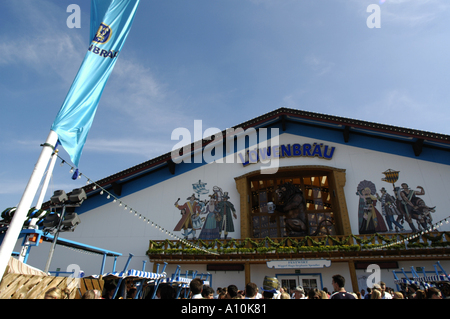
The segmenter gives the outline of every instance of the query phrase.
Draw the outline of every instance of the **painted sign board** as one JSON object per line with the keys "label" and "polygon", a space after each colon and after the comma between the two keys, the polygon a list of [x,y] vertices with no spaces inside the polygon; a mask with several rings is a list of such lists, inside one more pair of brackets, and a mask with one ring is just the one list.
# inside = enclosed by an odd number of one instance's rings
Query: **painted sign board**
{"label": "painted sign board", "polygon": [[316,260],[278,260],[270,261],[266,262],[268,268],[279,269],[309,269],[329,267],[331,266],[331,260],[318,259]]}

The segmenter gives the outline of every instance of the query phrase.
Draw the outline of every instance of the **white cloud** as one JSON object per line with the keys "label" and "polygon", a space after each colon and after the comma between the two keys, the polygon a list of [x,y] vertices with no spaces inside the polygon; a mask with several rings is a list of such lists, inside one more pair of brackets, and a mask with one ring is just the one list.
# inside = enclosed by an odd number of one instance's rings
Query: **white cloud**
{"label": "white cloud", "polygon": [[15,65],[21,68],[30,68],[42,73],[48,74],[50,72],[57,76],[62,80],[66,82],[72,82],[75,74],[79,67],[74,61],[81,62],[87,49],[87,41],[84,40],[74,32],[68,33],[68,28],[59,29],[54,26],[59,25],[60,19],[65,17],[56,6],[48,2],[42,1],[25,1],[21,1],[14,5],[14,2],[9,3],[12,12],[17,20],[23,20],[30,30],[24,38],[17,39],[16,32],[5,32],[11,26],[6,26],[0,37],[0,66]]}
{"label": "white cloud", "polygon": [[111,111],[124,116],[124,123],[132,127],[134,132],[166,132],[172,128],[177,123],[185,123],[189,117],[186,110],[182,108],[183,103],[179,99],[176,92],[172,92],[166,84],[160,82],[148,67],[132,59],[124,59],[119,60],[111,76],[111,81],[107,84],[102,104],[107,106]]}
{"label": "white cloud", "polygon": [[321,76],[331,71],[334,65],[334,63],[329,61],[327,61],[321,58],[316,55],[308,55],[304,60],[305,63],[313,70],[315,75],[317,76]]}
{"label": "white cloud", "polygon": [[448,117],[447,112],[438,105],[431,105],[418,99],[414,94],[405,90],[393,89],[380,94],[380,98],[375,101],[361,106],[361,108],[354,110],[353,118],[360,118],[369,121],[390,125],[427,131],[431,131],[437,133],[448,134],[448,127],[440,124],[446,122],[444,118]]}

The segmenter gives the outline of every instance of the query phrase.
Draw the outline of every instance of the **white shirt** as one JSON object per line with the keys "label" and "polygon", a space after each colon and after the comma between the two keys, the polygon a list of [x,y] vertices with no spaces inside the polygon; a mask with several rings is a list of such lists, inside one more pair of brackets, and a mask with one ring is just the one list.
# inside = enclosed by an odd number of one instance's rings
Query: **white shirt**
{"label": "white shirt", "polygon": [[391,294],[387,292],[385,292],[384,297],[383,295],[382,299],[393,299]]}

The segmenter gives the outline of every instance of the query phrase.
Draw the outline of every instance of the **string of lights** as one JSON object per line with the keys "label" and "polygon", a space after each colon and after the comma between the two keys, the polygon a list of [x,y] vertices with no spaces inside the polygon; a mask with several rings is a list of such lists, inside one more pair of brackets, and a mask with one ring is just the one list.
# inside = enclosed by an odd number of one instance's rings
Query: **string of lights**
{"label": "string of lights", "polygon": [[412,234],[406,238],[387,244],[381,246],[377,246],[375,249],[379,250],[388,248],[393,246],[396,245],[404,244],[405,242],[410,241],[418,237],[433,231],[436,231],[437,229],[445,224],[449,224],[450,220],[450,216],[447,217],[433,224],[428,228],[426,229]]}
{"label": "string of lights", "polygon": [[88,177],[84,174],[79,172],[74,172],[75,168],[73,167],[65,160],[58,154],[55,155],[62,161],[60,166],[68,165],[70,168],[70,174],[76,174],[73,178],[77,178],[79,179],[83,177],[87,180],[87,185],[92,184],[93,190],[100,189],[99,195],[106,195],[107,200],[112,200],[112,202],[118,204],[119,207],[123,207],[125,211],[128,211],[131,216],[134,216],[139,219],[158,230],[170,237],[180,242],[185,245],[211,255],[219,255],[215,252],[212,252],[204,248],[200,247],[177,235],[166,229],[146,216],[145,216],[134,209],[128,204],[123,201]]}

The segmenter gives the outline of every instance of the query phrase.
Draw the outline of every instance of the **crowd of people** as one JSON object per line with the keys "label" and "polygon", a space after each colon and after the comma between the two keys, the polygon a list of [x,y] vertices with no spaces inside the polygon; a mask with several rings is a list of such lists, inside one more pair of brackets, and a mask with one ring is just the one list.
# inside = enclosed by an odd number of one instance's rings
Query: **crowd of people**
{"label": "crowd of people", "polygon": [[[260,292],[256,284],[252,283],[247,284],[245,291],[237,290],[235,285],[217,289],[216,295],[213,294],[211,288],[207,286],[207,293],[202,293],[201,298],[206,299],[437,299],[450,298],[443,295],[440,289],[433,287],[423,290],[414,284],[407,286],[404,291],[396,292],[391,288],[387,288],[385,283],[374,284],[372,288],[368,288],[368,291],[362,290],[359,292],[347,292],[345,289],[345,278],[339,274],[332,277],[333,292],[329,292],[327,288],[320,290],[316,288],[305,291],[303,287],[297,286],[288,293],[288,289],[283,287],[276,289],[275,285],[267,285],[267,276]],[[276,277],[270,279],[276,281]],[[200,298],[200,294],[195,297]]]}
{"label": "crowd of people", "polygon": [[[188,294],[183,293],[179,295],[178,299],[446,299],[450,298],[446,285],[441,289],[434,287],[423,289],[414,284],[404,286],[402,291],[395,291],[391,288],[388,288],[384,282],[380,282],[365,290],[358,292],[348,292],[345,288],[345,278],[338,274],[333,276],[331,283],[333,287],[333,291],[329,292],[327,288],[320,289],[311,289],[305,290],[302,286],[298,286],[290,290],[281,286],[277,278],[266,276],[261,287],[252,282],[247,283],[244,290],[239,290],[237,286],[233,284],[226,287],[220,287],[215,290],[198,278],[192,279],[189,285]],[[112,299],[115,286],[110,284],[106,284],[103,293],[98,290],[89,290],[82,297],[82,299]],[[177,290],[172,284],[160,284],[155,295],[155,299],[177,299]],[[59,288],[50,288],[45,295],[45,299],[68,299],[68,292]],[[136,292],[136,288],[129,282],[127,282],[125,298],[121,297],[115,299],[134,299]],[[149,298],[152,294],[147,293],[145,298]]]}

